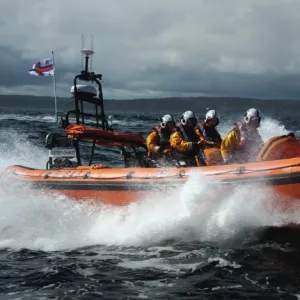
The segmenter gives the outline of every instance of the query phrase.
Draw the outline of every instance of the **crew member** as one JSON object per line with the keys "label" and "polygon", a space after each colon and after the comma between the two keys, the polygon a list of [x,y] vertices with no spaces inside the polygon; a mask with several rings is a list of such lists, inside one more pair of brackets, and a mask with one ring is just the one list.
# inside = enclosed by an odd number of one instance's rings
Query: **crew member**
{"label": "crew member", "polygon": [[221,152],[223,159],[225,163],[243,163],[247,162],[254,161],[259,150],[263,144],[263,141],[258,131],[262,118],[262,114],[259,110],[255,108],[251,108],[246,111],[244,115],[244,122],[236,122],[234,128],[227,135],[223,140],[221,144]]}

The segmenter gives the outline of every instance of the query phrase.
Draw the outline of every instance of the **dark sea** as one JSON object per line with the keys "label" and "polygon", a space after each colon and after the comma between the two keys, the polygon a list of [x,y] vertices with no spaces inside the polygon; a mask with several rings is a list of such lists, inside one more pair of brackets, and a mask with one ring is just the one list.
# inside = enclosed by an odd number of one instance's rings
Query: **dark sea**
{"label": "dark sea", "polygon": [[[26,186],[16,186],[2,176],[0,180],[0,299],[273,299],[300,299],[300,230],[285,227],[286,223],[300,223],[300,209],[290,212],[271,211],[264,208],[271,196],[256,189],[251,190],[236,186],[230,195],[218,195],[219,202],[209,203],[205,198],[215,192],[213,184],[191,180],[180,190],[168,197],[154,198],[148,197],[143,201],[120,208],[76,202],[58,194],[48,195],[32,190]],[[49,152],[44,146],[45,137],[49,132],[62,131],[54,121],[53,109],[32,107],[27,99],[22,106],[0,100],[0,171],[11,165],[21,165],[38,168],[45,168]],[[233,122],[242,118],[245,109],[255,106],[262,110],[265,116],[260,131],[264,140],[276,135],[285,134],[292,131],[300,138],[300,101],[223,101],[219,99],[213,107],[221,112],[220,133],[224,136],[233,126]],[[158,124],[157,117],[170,111],[178,120],[184,110],[194,109],[200,120],[204,117],[207,104],[197,101],[194,106],[190,103],[184,108],[186,102],[181,101],[182,109],[171,107],[169,111],[162,111],[158,100],[156,109],[137,108],[128,102],[128,110],[114,108],[105,112],[114,116],[113,126],[115,131],[128,132],[139,132],[146,136],[152,127]],[[105,150],[102,162],[115,166],[122,164],[118,152]]]}

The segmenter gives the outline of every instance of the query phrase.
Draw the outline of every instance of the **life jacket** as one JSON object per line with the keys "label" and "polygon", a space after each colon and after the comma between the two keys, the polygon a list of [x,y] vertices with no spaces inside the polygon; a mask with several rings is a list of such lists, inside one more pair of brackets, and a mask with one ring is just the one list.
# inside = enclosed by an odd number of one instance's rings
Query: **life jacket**
{"label": "life jacket", "polygon": [[218,132],[215,127],[205,128],[204,124],[206,123],[204,122],[202,122],[198,124],[198,127],[201,132],[203,136],[206,140],[215,142],[216,143],[220,143],[220,145],[222,141],[220,136]]}
{"label": "life jacket", "polygon": [[213,138],[210,136],[208,136],[204,126],[204,122],[202,122],[198,124],[198,126],[204,138],[209,141],[213,141]]}
{"label": "life jacket", "polygon": [[[182,153],[174,149],[172,149],[172,154],[175,158],[180,160],[184,160],[185,164],[185,166],[194,166],[198,165],[195,158],[197,154],[197,150],[186,153]],[[175,130],[180,132],[182,139],[186,142],[198,142],[199,138],[199,137],[195,131],[195,130],[192,131],[188,134],[185,129],[183,124],[180,124],[176,126]]]}
{"label": "life jacket", "polygon": [[198,136],[195,131],[190,135],[188,135],[185,129],[183,124],[178,124],[180,125],[176,126],[176,129],[180,132],[182,137],[184,141],[189,142],[197,142],[199,138],[198,137]]}
{"label": "life jacket", "polygon": [[165,129],[160,126],[157,126],[153,128],[158,134],[159,136],[158,146],[163,150],[170,148],[170,136],[166,131]]}
{"label": "life jacket", "polygon": [[246,130],[244,130],[243,124],[240,122],[236,122],[235,125],[236,127],[235,128],[239,133],[239,137],[240,137],[238,146],[239,148],[240,149],[245,147],[247,143],[247,137]]}
{"label": "life jacket", "polygon": [[256,158],[256,161],[268,161],[275,160],[292,158],[296,157],[300,157],[300,144],[293,133],[291,133],[287,135],[277,136],[270,138],[264,145],[259,152]]}
{"label": "life jacket", "polygon": [[255,161],[255,158],[257,153],[261,147],[262,145],[262,140],[257,130],[250,132],[244,125],[244,123],[238,122],[237,123],[236,121],[234,130],[237,130],[239,133],[239,141],[238,148],[234,150],[233,154],[234,160],[236,160],[239,162],[244,162]]}

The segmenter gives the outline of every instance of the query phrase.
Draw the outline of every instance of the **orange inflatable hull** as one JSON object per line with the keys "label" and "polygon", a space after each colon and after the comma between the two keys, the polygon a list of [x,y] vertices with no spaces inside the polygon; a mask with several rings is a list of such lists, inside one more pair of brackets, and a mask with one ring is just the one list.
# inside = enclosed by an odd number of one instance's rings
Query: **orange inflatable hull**
{"label": "orange inflatable hull", "polygon": [[126,205],[135,201],[145,199],[144,197],[168,194],[184,185],[196,170],[203,175],[198,179],[205,178],[217,182],[217,186],[228,192],[238,185],[259,185],[263,188],[265,187],[272,190],[279,198],[283,207],[288,207],[295,203],[300,202],[300,157],[295,158],[272,161],[228,165],[184,168],[102,168],[99,166],[84,166],[54,170],[33,169],[20,166],[9,166],[2,174],[2,176],[8,176],[11,180],[19,182],[26,182],[30,184],[32,188],[53,192],[54,191],[75,199],[82,200],[90,200],[112,205]]}

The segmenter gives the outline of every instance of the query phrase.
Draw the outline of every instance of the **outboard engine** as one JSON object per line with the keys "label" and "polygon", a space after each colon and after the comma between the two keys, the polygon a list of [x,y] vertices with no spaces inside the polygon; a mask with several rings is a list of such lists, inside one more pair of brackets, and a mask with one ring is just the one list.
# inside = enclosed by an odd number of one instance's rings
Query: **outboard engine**
{"label": "outboard engine", "polygon": [[73,142],[71,138],[70,140],[65,134],[59,133],[50,133],[46,136],[45,143],[45,147],[49,149],[51,149],[57,147],[71,147],[73,146]]}
{"label": "outboard engine", "polygon": [[47,169],[58,169],[66,167],[72,167],[77,166],[77,163],[70,160],[76,157],[76,150],[73,143],[73,140],[68,138],[65,134],[57,133],[51,133],[46,136],[45,142],[45,146],[49,149],[49,159],[46,166]]}

